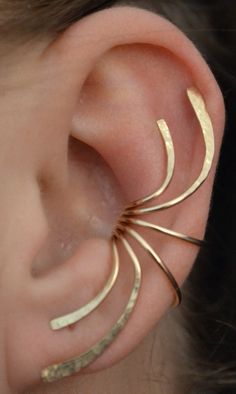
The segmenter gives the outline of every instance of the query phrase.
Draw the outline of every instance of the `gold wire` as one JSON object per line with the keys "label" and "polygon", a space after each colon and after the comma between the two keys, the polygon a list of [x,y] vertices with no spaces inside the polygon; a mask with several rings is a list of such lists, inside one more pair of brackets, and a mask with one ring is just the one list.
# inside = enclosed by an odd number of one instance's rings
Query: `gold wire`
{"label": "gold wire", "polygon": [[127,207],[127,210],[131,209],[131,208],[139,206],[156,198],[162,194],[166,190],[170,183],[173,177],[175,165],[175,154],[173,142],[167,123],[163,119],[156,122],[159,129],[161,135],[165,146],[167,158],[167,172],[165,180],[161,187],[156,191],[150,195],[142,199],[140,199],[136,201],[132,204]]}
{"label": "gold wire", "polygon": [[[46,383],[50,383],[75,374],[90,364],[98,358],[114,340],[120,332],[124,327],[126,323],[129,319],[133,311],[137,301],[141,284],[141,270],[139,261],[136,255],[126,239],[121,236],[120,237],[121,240],[133,263],[135,275],[134,276],[134,282],[130,297],[125,309],[119,319],[108,334],[100,341],[94,346],[86,352],[79,356],[69,360],[62,363],[53,365],[46,368],[42,371],[41,376],[42,380]],[[117,247],[114,240],[113,240],[116,251],[118,256]]]}
{"label": "gold wire", "polygon": [[134,230],[128,227],[127,226],[126,231],[126,232],[140,244],[144,249],[152,258],[155,262],[161,269],[163,271],[174,290],[175,292],[175,300],[173,306],[178,306],[181,302],[182,298],[182,294],[178,284],[175,279],[173,275],[168,268],[164,262],[161,258],[156,252],[147,242],[143,237]]}
{"label": "gold wire", "polygon": [[129,218],[127,219],[126,219],[124,223],[128,224],[132,224],[146,228],[168,235],[179,239],[196,245],[200,247],[204,245],[204,241],[197,239],[169,229],[156,225],[153,224],[145,221]]}
{"label": "gold wire", "polygon": [[120,239],[133,263],[135,274],[134,283],[129,300],[124,311],[109,333],[99,342],[86,352],[79,356],[65,362],[53,365],[43,370],[41,375],[43,382],[52,382],[75,374],[98,358],[114,340],[124,327],[132,312],[136,304],[141,284],[141,270],[139,261],[128,241],[124,238],[126,233],[138,242],[151,256],[167,277],[175,292],[175,306],[181,302],[182,296],[180,288],[174,277],[164,262],[156,252],[141,235],[131,228],[130,225],[134,225],[146,228],[201,246],[204,242],[194,238],[166,228],[146,222],[142,220],[138,220],[134,217],[136,216],[169,208],[183,201],[195,192],[202,184],[208,176],[211,168],[214,155],[214,136],[212,123],[206,109],[204,101],[199,92],[194,87],[187,90],[188,98],[199,121],[204,139],[206,152],[204,161],[200,175],[190,188],[178,197],[165,203],[152,207],[136,209],[146,203],[159,196],[166,190],[172,179],[174,171],[175,161],[175,156],[173,143],[167,123],[163,120],[159,120],[157,124],[164,142],[167,156],[167,174],[164,182],[160,188],[150,195],[131,204],[127,207],[118,224],[112,239],[112,244],[114,260],[113,270],[102,292],[89,303],[80,309],[70,314],[52,320],[51,324],[51,328],[55,330],[66,327],[80,320],[89,314],[103,302],[114,286],[119,272],[119,255],[117,247],[117,239]]}
{"label": "gold wire", "polygon": [[67,327],[78,322],[87,316],[97,308],[99,307],[109,294],[114,286],[116,282],[118,276],[119,270],[119,258],[117,250],[113,242],[112,244],[113,262],[113,268],[109,278],[101,292],[92,300],[87,304],[81,308],[73,312],[55,319],[50,322],[50,325],[53,330],[59,330],[63,328]]}
{"label": "gold wire", "polygon": [[[126,211],[125,215],[130,216],[141,215],[166,209],[178,204],[186,199],[194,193],[203,183],[207,178],[209,174],[212,164],[215,150],[214,137],[213,126],[209,115],[206,110],[205,102],[200,94],[196,89],[192,87],[187,90],[187,95],[195,113],[200,124],[204,140],[205,146],[205,157],[202,169],[200,174],[196,181],[182,194],[176,198],[172,200],[156,206],[152,207],[145,208],[139,209],[134,209],[130,208]],[[143,202],[140,200],[140,204]]]}

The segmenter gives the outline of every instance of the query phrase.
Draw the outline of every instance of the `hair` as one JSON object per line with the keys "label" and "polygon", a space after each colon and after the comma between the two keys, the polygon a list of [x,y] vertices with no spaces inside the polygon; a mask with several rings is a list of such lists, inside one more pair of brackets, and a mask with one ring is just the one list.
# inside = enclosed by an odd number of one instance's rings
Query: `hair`
{"label": "hair", "polygon": [[209,246],[200,252],[195,266],[185,286],[185,302],[180,310],[181,318],[181,329],[189,340],[191,350],[188,355],[189,365],[194,366],[191,371],[186,369],[186,376],[194,383],[189,393],[202,393],[232,394],[236,392],[236,281],[235,259],[236,253],[233,226],[236,222],[235,197],[234,193],[236,189],[236,164],[234,151],[236,144],[236,135],[232,126],[236,120],[235,112],[232,107],[236,97],[236,85],[235,76],[236,64],[235,37],[236,4],[230,0],[165,0],[109,1],[77,0],[0,0],[0,40],[16,45],[29,40],[36,40],[42,37],[54,38],[76,21],[96,11],[120,4],[127,4],[150,9],[159,13],[169,19],[188,35],[200,50],[212,69],[222,89],[225,99],[227,114],[227,122],[221,157],[216,179],[212,203],[206,236]]}

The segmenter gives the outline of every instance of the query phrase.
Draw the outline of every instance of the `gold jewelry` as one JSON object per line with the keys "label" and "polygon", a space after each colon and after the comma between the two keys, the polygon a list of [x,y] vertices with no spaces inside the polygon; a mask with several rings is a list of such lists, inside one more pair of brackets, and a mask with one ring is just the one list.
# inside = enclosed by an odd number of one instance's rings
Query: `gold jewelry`
{"label": "gold jewelry", "polygon": [[99,342],[86,352],[79,356],[62,363],[50,366],[42,371],[41,377],[44,382],[52,382],[77,373],[83,368],[87,366],[97,359],[115,339],[127,322],[135,307],[138,297],[141,284],[141,270],[140,263],[134,251],[124,236],[128,234],[142,246],[151,256],[164,273],[174,290],[175,294],[175,306],[181,302],[182,295],[179,286],[171,272],[158,254],[139,233],[132,228],[132,226],[142,227],[162,233],[199,246],[203,245],[203,241],[191,237],[136,218],[138,216],[166,209],[178,204],[186,199],[194,193],[203,183],[208,177],[213,161],[215,148],[213,127],[203,99],[199,92],[194,88],[187,89],[187,95],[200,124],[205,145],[205,159],[199,176],[192,186],[187,189],[184,193],[172,200],[152,207],[145,207],[146,203],[151,201],[161,195],[168,187],[172,179],[175,166],[175,157],[173,141],[167,123],[163,120],[158,120],[157,125],[165,145],[167,157],[167,174],[164,182],[160,188],[150,195],[134,202],[126,208],[119,222],[116,230],[112,238],[113,266],[112,271],[107,282],[101,292],[91,301],[83,307],[76,311],[52,320],[50,324],[53,330],[58,330],[66,327],[79,321],[97,308],[106,298],[111,291],[115,284],[119,273],[119,255],[117,245],[118,240],[120,240],[128,254],[134,266],[134,284],[126,307],[119,319],[108,334]]}

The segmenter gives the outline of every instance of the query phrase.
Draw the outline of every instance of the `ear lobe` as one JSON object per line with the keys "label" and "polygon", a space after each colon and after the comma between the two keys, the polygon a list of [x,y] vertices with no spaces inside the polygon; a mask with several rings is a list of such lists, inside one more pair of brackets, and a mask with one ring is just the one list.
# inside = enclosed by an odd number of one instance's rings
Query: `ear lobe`
{"label": "ear lobe", "polygon": [[[88,328],[88,320],[83,318],[77,326],[68,326],[62,331],[53,331],[50,323],[54,318],[83,307],[99,293],[111,275],[113,263],[110,242],[99,239],[93,239],[83,242],[74,255],[64,263],[32,281],[25,292],[23,301],[24,305],[20,313],[16,313],[9,316],[8,343],[9,364],[21,366],[9,372],[9,382],[15,382],[15,387],[25,387],[30,377],[32,384],[38,381],[41,369],[50,362],[61,360],[66,356],[73,357],[75,352],[83,353],[90,345],[90,341],[95,341],[106,332],[107,321],[102,317],[108,315],[112,321],[116,312],[105,305],[105,310],[102,306],[97,313],[96,309],[90,316],[91,327],[97,327],[96,331]],[[77,342],[78,334],[81,339],[80,346]],[[23,349],[30,349],[26,353]]]}

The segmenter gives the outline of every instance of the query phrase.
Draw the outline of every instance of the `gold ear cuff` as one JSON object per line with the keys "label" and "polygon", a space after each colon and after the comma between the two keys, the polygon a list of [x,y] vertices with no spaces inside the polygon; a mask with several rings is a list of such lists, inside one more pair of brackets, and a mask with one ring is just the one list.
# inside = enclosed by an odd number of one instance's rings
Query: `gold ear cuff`
{"label": "gold ear cuff", "polygon": [[133,285],[128,302],[122,314],[113,327],[104,338],[86,352],[79,356],[59,364],[52,365],[43,370],[41,375],[43,382],[52,382],[77,373],[83,368],[87,366],[98,358],[115,339],[125,325],[133,311],[137,301],[141,284],[141,268],[139,260],[134,251],[125,237],[127,234],[143,247],[161,269],[174,290],[175,295],[174,306],[178,305],[181,301],[182,295],[178,284],[174,277],[164,262],[154,249],[149,244],[138,232],[133,229],[133,226],[145,228],[159,232],[199,246],[203,245],[203,241],[185,235],[139,219],[138,216],[148,214],[169,208],[180,203],[192,195],[203,183],[207,178],[211,169],[214,155],[215,146],[213,128],[211,120],[205,106],[205,102],[199,92],[194,88],[188,88],[187,93],[188,97],[199,122],[204,140],[205,146],[205,159],[200,174],[193,184],[183,193],[174,199],[161,204],[150,207],[145,207],[145,204],[160,196],[168,187],[173,177],[175,165],[175,155],[173,141],[167,123],[163,120],[158,120],[157,125],[163,139],[167,156],[167,172],[165,180],[161,187],[156,191],[150,195],[134,202],[128,206],[120,219],[116,230],[111,240],[113,257],[113,264],[111,273],[104,287],[98,295],[90,302],[78,310],[61,317],[52,320],[50,324],[53,330],[58,330],[64,328],[81,320],[95,310],[108,296],[115,284],[119,273],[119,254],[117,244],[118,240],[120,240],[128,254],[134,267],[134,280]]}

